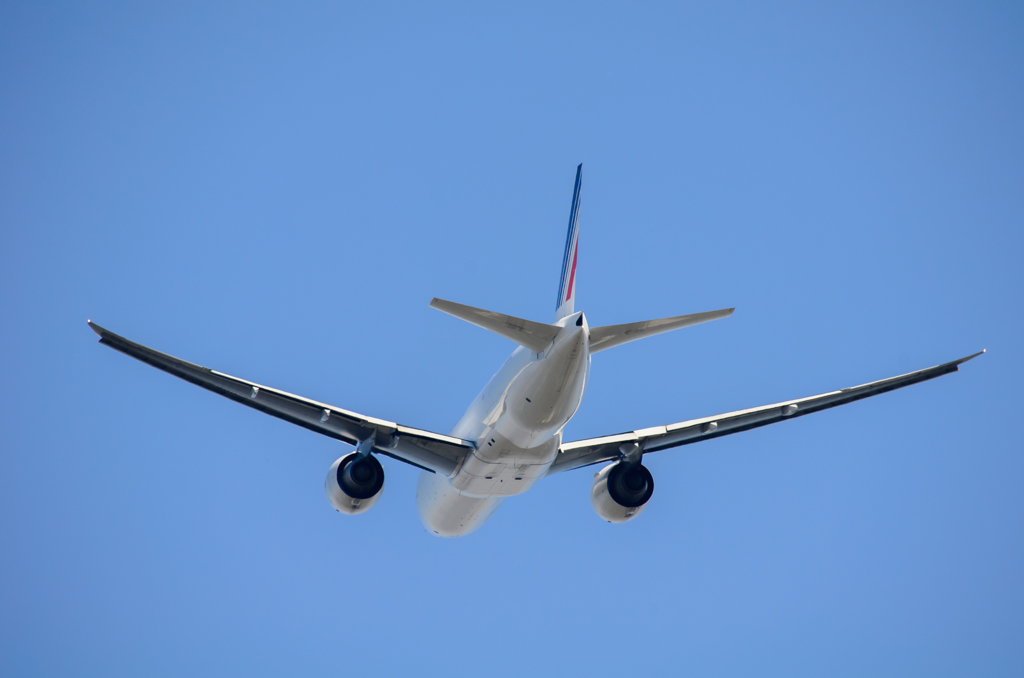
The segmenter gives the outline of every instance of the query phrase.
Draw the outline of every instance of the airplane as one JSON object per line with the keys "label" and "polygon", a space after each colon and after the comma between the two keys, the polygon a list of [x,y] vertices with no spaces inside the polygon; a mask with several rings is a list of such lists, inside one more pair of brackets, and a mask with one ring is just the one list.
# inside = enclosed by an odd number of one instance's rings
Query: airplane
{"label": "airplane", "polygon": [[376,455],[388,456],[420,469],[416,492],[417,511],[428,533],[442,537],[462,537],[480,528],[508,496],[523,494],[545,476],[599,464],[607,464],[595,473],[589,499],[598,516],[611,524],[633,520],[646,508],[655,488],[652,474],[642,463],[643,456],[808,415],[958,371],[960,365],[985,352],[891,378],[778,403],[588,439],[563,442],[562,431],[578,410],[588,382],[592,355],[629,342],[733,315],[733,308],[617,325],[591,327],[583,311],[575,311],[582,163],[577,168],[553,323],[542,323],[434,298],[429,306],[519,344],[447,435],[410,427],[302,397],[181,360],[129,340],[88,321],[104,345],[241,404],[353,446],[355,450],[337,459],[328,470],[324,490],[331,505],[341,514],[364,514],[382,497],[385,473]]}

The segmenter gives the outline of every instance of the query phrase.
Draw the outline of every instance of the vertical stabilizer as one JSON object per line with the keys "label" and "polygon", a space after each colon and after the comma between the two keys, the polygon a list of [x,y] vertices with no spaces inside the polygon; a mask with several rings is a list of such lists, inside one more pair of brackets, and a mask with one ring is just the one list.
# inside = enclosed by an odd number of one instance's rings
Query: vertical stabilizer
{"label": "vertical stabilizer", "polygon": [[566,242],[556,307],[555,322],[574,313],[574,302],[576,290],[576,275],[578,248],[578,226],[580,203],[582,168],[582,163],[577,168]]}

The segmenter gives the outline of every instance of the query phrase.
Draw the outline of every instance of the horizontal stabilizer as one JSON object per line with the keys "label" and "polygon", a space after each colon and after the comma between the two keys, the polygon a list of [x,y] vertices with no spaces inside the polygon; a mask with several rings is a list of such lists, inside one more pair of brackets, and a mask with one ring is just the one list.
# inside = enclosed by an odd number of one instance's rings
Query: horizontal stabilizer
{"label": "horizontal stabilizer", "polygon": [[639,339],[690,326],[731,316],[735,308],[730,308],[713,311],[624,324],[597,327],[590,330],[590,350],[592,354],[606,349]]}
{"label": "horizontal stabilizer", "polygon": [[435,298],[430,303],[431,307],[507,338],[537,353],[543,352],[551,343],[561,328],[557,326],[536,322]]}

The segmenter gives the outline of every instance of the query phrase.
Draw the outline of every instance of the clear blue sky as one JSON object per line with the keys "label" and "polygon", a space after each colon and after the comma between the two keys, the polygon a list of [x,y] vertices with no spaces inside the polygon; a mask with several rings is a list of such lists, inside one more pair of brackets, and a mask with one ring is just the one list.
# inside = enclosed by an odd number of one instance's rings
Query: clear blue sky
{"label": "clear blue sky", "polygon": [[[0,673],[6,676],[433,675],[1017,676],[1024,672],[1024,449],[1021,426],[1024,175],[1024,11],[1018,3],[814,4],[401,4],[3,3],[0,12],[0,361]],[[734,317],[600,353],[569,439],[618,432],[848,387],[990,349],[958,374],[811,417],[646,458],[658,487],[645,515],[623,527],[601,523],[589,506],[590,471],[562,474],[507,502],[481,532],[453,542],[427,536],[414,511],[415,470],[387,459],[384,499],[365,517],[340,517],[323,497],[323,476],[345,446],[241,407],[97,345],[87,317],[125,336],[210,367],[379,417],[446,432],[514,346],[427,307],[433,295],[538,320],[551,318],[576,163],[585,163],[577,303],[595,326],[736,306]]]}

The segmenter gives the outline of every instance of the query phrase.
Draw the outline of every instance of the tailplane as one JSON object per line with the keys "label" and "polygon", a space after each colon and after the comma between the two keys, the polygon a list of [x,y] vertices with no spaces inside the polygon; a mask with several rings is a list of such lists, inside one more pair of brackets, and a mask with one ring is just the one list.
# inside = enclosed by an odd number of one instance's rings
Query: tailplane
{"label": "tailplane", "polygon": [[590,350],[591,354],[629,342],[662,333],[727,317],[732,315],[734,308],[713,311],[672,317],[654,320],[617,325],[604,326],[592,328],[590,332]]}
{"label": "tailplane", "polygon": [[[435,298],[431,301],[430,306],[507,338],[537,353],[545,351],[561,329],[559,321],[575,314],[576,274],[578,255],[578,226],[581,194],[582,168],[582,163],[577,168],[556,307],[555,324],[549,325]],[[590,328],[589,349],[591,354],[642,338],[731,316],[734,308],[631,323]],[[581,316],[575,324],[582,325],[583,321]]]}
{"label": "tailplane", "polygon": [[574,303],[576,288],[576,270],[578,250],[578,227],[581,187],[582,163],[577,168],[575,183],[567,235],[556,307],[555,322],[574,313]]}
{"label": "tailplane", "polygon": [[430,303],[431,307],[507,338],[537,353],[543,352],[551,343],[560,330],[557,326],[549,325],[444,300],[435,297]]}

